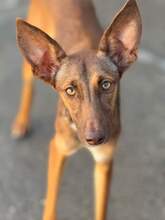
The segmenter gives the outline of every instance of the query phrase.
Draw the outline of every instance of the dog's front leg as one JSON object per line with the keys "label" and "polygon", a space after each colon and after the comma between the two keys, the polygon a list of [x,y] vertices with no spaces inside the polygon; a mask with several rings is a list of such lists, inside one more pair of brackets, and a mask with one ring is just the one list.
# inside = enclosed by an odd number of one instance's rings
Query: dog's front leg
{"label": "dog's front leg", "polygon": [[104,163],[100,162],[96,162],[94,175],[95,187],[95,220],[105,220],[108,206],[108,199],[110,183],[111,183],[112,171],[113,161],[108,162]]}
{"label": "dog's front leg", "polygon": [[59,149],[56,145],[55,142],[55,140],[53,139],[50,144],[49,154],[48,169],[48,177],[47,190],[47,194],[45,202],[45,209],[44,211],[43,220],[56,220],[57,218],[56,208],[57,204],[57,200],[60,182],[60,180],[62,173],[63,168],[66,157]]}

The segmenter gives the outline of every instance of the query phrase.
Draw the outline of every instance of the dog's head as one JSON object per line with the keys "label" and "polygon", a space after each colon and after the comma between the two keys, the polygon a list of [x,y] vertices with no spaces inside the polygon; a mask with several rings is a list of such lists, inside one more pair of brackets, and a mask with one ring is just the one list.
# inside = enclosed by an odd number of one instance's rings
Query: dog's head
{"label": "dog's head", "polygon": [[119,99],[119,82],[123,72],[137,59],[137,52],[141,35],[141,19],[138,7],[135,0],[129,0],[123,8],[117,15],[112,23],[103,34],[99,44],[97,51],[91,50],[86,50],[73,54],[67,55],[60,45],[56,41],[52,39],[45,33],[39,29],[21,20],[17,20],[17,38],[19,46],[24,55],[31,65],[33,70],[34,75],[52,85],[59,93],[71,117],[77,128],[81,140],[86,142],[91,145],[98,145],[108,142],[119,134],[120,128]]}

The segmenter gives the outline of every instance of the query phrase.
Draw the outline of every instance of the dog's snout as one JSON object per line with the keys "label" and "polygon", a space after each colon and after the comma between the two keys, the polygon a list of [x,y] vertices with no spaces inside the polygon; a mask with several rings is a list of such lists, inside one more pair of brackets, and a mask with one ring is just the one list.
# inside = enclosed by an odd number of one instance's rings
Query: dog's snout
{"label": "dog's snout", "polygon": [[98,132],[94,131],[96,132],[91,132],[93,131],[89,132],[86,134],[86,140],[89,145],[98,145],[103,143],[105,139],[105,137],[102,133]]}
{"label": "dog's snout", "polygon": [[86,124],[85,135],[86,142],[90,145],[97,145],[102,144],[105,140],[105,135],[103,131],[103,129],[100,129],[101,125],[97,120],[88,120]]}

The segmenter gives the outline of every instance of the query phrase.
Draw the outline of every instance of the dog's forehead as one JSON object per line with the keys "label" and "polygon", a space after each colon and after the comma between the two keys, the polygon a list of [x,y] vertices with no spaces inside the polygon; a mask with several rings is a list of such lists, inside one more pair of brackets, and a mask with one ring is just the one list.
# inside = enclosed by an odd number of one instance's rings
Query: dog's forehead
{"label": "dog's forehead", "polygon": [[91,51],[89,52],[88,50],[87,52],[83,51],[83,52],[76,54],[74,54],[70,56],[66,59],[57,75],[57,80],[65,80],[69,78],[70,79],[76,80],[80,80],[85,77],[92,77],[93,74],[104,74],[115,73],[116,71],[117,70],[115,65],[106,57],[98,55],[95,52]]}
{"label": "dog's forehead", "polygon": [[107,72],[111,71],[114,72],[117,70],[115,65],[111,62],[109,58],[101,54],[97,54],[95,51],[91,50],[92,51],[84,51],[80,52],[77,54],[72,55],[69,60],[68,64],[75,68],[77,67],[80,71],[90,73],[96,72],[95,73],[103,71]]}

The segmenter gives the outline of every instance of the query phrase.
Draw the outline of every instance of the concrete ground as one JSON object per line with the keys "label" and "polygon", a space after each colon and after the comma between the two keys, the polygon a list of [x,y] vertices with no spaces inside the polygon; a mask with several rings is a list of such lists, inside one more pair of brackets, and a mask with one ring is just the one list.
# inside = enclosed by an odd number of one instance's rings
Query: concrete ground
{"label": "concrete ground", "polygon": [[[116,156],[114,175],[108,220],[165,220],[165,12],[165,0],[156,0],[144,1],[140,0],[140,6],[143,18],[143,37],[139,60],[124,76],[122,80],[122,111],[123,131]],[[15,115],[19,101],[21,85],[21,75],[20,71],[21,57],[15,45],[15,18],[18,16],[24,17],[26,12],[27,0],[7,0],[0,3],[0,220],[37,220],[41,219],[43,204],[43,199],[45,194],[46,172],[48,148],[48,143],[53,133],[54,105],[56,98],[52,90],[48,88],[41,82],[37,82],[37,93],[35,97],[35,102],[33,106],[32,121],[32,133],[27,139],[17,142],[13,141],[10,137],[10,125]],[[73,156],[68,162],[66,167],[60,194],[59,209],[59,220],[88,220],[92,219],[93,213],[93,203],[92,172],[93,164],[91,156],[84,150]],[[94,0],[102,25],[106,26],[116,12],[124,2],[124,0]]]}

